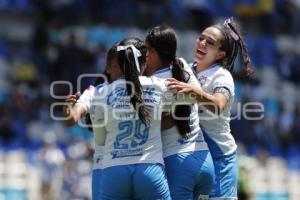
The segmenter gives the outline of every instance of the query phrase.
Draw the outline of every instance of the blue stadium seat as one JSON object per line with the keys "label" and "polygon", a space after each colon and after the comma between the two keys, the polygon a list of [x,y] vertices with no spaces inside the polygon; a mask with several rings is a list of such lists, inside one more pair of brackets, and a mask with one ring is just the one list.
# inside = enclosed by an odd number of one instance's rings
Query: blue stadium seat
{"label": "blue stadium seat", "polygon": [[252,35],[248,34],[244,37],[245,40],[251,60],[252,66],[256,67],[257,65],[258,67],[257,59],[258,61],[257,54],[257,48],[259,48],[259,43],[257,41],[256,37]]}
{"label": "blue stadium seat", "polygon": [[89,29],[87,35],[87,39],[89,43],[100,44],[98,43],[103,44],[107,43],[106,42],[107,34],[107,29],[105,27],[101,26],[96,26],[98,27],[93,27]]}
{"label": "blue stadium seat", "polygon": [[259,64],[263,66],[266,65],[270,65],[274,66],[277,62],[276,57],[277,52],[277,48],[274,37],[272,36],[264,36],[259,38],[258,37],[257,45],[256,49],[258,53],[258,60]]}
{"label": "blue stadium seat", "polygon": [[8,9],[10,5],[10,0],[0,0],[0,9]]}
{"label": "blue stadium seat", "polygon": [[286,156],[287,164],[288,169],[298,171],[300,171],[300,147],[296,144],[292,144],[290,145],[289,145]]}
{"label": "blue stadium seat", "polygon": [[31,10],[32,8],[31,4],[29,0],[14,0],[14,4],[13,7],[17,9],[24,10]]}

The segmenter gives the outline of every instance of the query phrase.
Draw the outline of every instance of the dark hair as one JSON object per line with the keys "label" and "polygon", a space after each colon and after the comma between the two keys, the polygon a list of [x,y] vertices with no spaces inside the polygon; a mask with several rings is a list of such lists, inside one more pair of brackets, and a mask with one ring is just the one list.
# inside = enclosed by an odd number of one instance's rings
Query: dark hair
{"label": "dark hair", "polygon": [[[213,25],[213,27],[215,27],[220,30],[223,36],[221,41],[221,45],[220,50],[222,50],[226,52],[226,56],[217,62],[221,65],[226,68],[231,72],[233,71],[234,66],[234,62],[241,51],[242,55],[243,65],[245,71],[247,75],[251,75],[253,73],[253,69],[251,69],[250,64],[250,59],[249,55],[248,50],[243,37],[240,31],[239,25],[235,22],[233,20],[226,24],[227,25],[221,24]],[[236,40],[232,37],[231,32],[232,32],[238,36],[238,39]]]}
{"label": "dark hair", "polygon": [[[149,113],[147,107],[144,105],[143,88],[139,80],[139,73],[137,67],[135,63],[134,54],[132,48],[127,48],[124,50],[119,51],[117,56],[119,65],[127,83],[126,86],[128,95],[131,96],[130,100],[135,109],[139,108],[138,109],[138,113],[139,117],[148,128],[150,124]],[[147,49],[145,43],[141,40],[137,38],[129,38],[120,42],[120,46],[132,45],[136,47],[141,53],[141,55],[138,59],[140,65],[145,64]],[[134,89],[132,87],[129,83],[133,83]]]}
{"label": "dark hair", "polygon": [[[172,74],[174,78],[180,81],[188,82],[190,76],[184,69],[184,65],[176,56],[177,44],[177,40],[175,31],[171,28],[167,26],[158,26],[153,28],[147,33],[146,38],[146,42],[150,47],[155,49],[163,65],[167,66],[172,65]],[[192,131],[189,124],[189,120],[176,120],[175,118],[176,125],[178,129],[181,136],[186,136]],[[188,105],[177,105],[175,108],[175,116],[182,118],[189,118],[191,111],[191,107]]]}
{"label": "dark hair", "polygon": [[[106,55],[106,65],[107,65],[111,64],[112,60],[116,58],[117,58],[117,45],[120,43],[115,43],[108,51]],[[106,80],[105,79],[103,76],[100,76],[95,80],[94,85],[95,86],[102,84],[106,81],[110,82],[110,79],[109,74],[105,71],[104,70],[103,74],[106,78]],[[85,115],[85,122],[88,127],[86,128],[92,132],[93,132],[93,128],[89,125],[92,125],[91,118],[89,113]]]}

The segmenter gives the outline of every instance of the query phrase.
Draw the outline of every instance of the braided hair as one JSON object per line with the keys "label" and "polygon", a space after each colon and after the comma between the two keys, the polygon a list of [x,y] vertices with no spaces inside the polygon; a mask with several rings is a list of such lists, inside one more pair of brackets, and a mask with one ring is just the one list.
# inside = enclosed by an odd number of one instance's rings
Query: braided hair
{"label": "braided hair", "polygon": [[223,37],[222,37],[220,50],[221,50],[226,52],[226,56],[218,61],[218,65],[219,64],[227,69],[231,72],[232,72],[234,67],[234,63],[239,53],[243,54],[242,55],[243,67],[247,75],[251,75],[253,73],[253,69],[251,69],[250,64],[250,59],[247,47],[243,37],[240,31],[239,25],[230,18],[223,23],[225,24],[217,24],[212,26],[214,27],[221,31]]}

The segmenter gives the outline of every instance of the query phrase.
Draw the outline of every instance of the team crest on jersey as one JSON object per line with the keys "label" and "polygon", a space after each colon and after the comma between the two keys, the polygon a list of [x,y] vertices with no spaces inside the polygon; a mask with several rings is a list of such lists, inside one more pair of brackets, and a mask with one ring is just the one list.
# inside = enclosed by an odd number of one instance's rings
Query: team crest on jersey
{"label": "team crest on jersey", "polygon": [[118,87],[110,93],[107,98],[107,105],[109,105],[115,108],[128,107],[130,103],[129,100],[130,100],[126,88],[120,87]]}
{"label": "team crest on jersey", "polygon": [[201,85],[202,87],[204,85],[207,79],[207,77],[202,75],[203,76],[201,76],[198,78],[199,82]]}

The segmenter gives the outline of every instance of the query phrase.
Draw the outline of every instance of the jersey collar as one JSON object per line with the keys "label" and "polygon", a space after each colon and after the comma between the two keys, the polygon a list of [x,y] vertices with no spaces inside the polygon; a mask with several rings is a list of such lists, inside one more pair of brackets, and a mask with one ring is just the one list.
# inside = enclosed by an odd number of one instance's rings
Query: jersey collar
{"label": "jersey collar", "polygon": [[154,72],[153,75],[154,75],[166,72],[170,70],[171,69],[170,66],[166,66],[168,67],[164,67]]}

